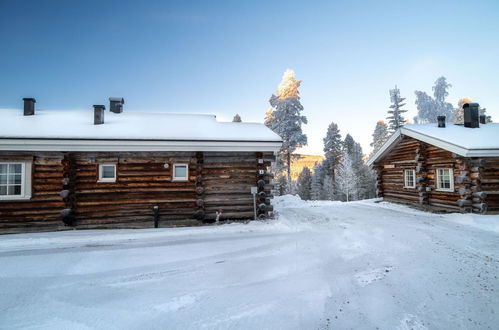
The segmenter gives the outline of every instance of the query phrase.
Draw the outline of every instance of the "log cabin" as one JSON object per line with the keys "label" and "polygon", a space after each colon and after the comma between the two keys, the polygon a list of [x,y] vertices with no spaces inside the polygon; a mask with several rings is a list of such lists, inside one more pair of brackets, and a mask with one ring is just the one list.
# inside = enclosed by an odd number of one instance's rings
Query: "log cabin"
{"label": "log cabin", "polygon": [[35,110],[35,99],[27,98],[24,102],[24,109],[0,109],[0,233],[11,233],[73,229],[168,227],[197,225],[216,220],[246,220],[256,218],[264,219],[272,216],[272,176],[268,171],[282,142],[280,137],[261,123],[235,122],[220,122],[212,115],[131,112],[123,111],[124,102],[123,98],[110,98],[110,111],[106,112],[104,105],[95,105],[93,110],[77,111]]}
{"label": "log cabin", "polygon": [[377,195],[385,200],[412,205],[426,210],[437,211],[489,213],[497,213],[499,209],[499,123],[485,123],[485,116],[478,116],[478,104],[472,103],[464,105],[464,124],[451,124],[445,122],[445,117],[439,116],[438,123],[405,125],[398,129],[378,151],[369,159],[368,164],[374,168],[377,181]]}

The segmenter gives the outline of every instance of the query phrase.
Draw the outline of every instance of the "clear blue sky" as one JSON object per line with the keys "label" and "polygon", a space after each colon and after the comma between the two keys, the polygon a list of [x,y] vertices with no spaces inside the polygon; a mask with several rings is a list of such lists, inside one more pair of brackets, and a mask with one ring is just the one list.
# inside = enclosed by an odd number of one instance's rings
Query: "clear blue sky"
{"label": "clear blue sky", "polygon": [[125,110],[215,113],[222,119],[230,119],[238,112],[245,121],[262,121],[271,95],[275,90],[285,69],[295,69],[298,79],[302,79],[301,97],[309,123],[305,128],[310,144],[304,151],[319,154],[322,150],[322,139],[330,122],[337,122],[343,134],[349,133],[362,144],[366,153],[376,121],[385,118],[389,100],[388,90],[397,84],[408,101],[409,119],[415,115],[414,89],[429,91],[437,77],[444,75],[453,86],[449,99],[454,105],[460,97],[468,96],[483,105],[496,122],[499,117],[499,1],[210,1],[40,1],[0,0],[0,108],[21,107],[21,97],[35,97],[39,108],[65,109],[90,108],[92,104],[107,104],[108,96],[122,96],[126,99]]}

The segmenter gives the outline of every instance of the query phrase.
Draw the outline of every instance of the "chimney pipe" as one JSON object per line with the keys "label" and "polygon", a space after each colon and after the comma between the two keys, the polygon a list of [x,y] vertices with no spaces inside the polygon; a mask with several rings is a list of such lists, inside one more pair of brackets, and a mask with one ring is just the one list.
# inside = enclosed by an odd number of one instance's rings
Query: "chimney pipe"
{"label": "chimney pipe", "polygon": [[480,114],[479,119],[480,124],[486,124],[486,115],[481,115]]}
{"label": "chimney pipe", "polygon": [[479,126],[479,104],[477,103],[466,103],[463,105],[464,115],[464,125],[465,127],[474,128],[478,128]]}
{"label": "chimney pipe", "polygon": [[24,104],[24,116],[30,116],[35,114],[35,106],[36,100],[33,98],[23,98]]}
{"label": "chimney pipe", "polygon": [[104,124],[104,116],[105,106],[103,105],[93,105],[94,109],[94,125],[97,125]]}
{"label": "chimney pipe", "polygon": [[446,121],[446,116],[437,116],[438,126],[440,128],[445,128],[446,126],[445,119]]}
{"label": "chimney pipe", "polygon": [[114,113],[119,113],[123,112],[124,98],[118,97],[111,97],[109,98],[110,104],[110,111]]}

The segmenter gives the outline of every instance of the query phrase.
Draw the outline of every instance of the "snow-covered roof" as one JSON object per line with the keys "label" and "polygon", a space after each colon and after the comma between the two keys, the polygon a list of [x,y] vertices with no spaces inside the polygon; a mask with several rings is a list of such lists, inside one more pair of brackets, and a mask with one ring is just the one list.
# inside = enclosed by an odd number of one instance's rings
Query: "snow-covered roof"
{"label": "snow-covered roof", "polygon": [[481,124],[479,128],[468,128],[461,125],[456,125],[447,123],[445,128],[439,128],[435,122],[431,124],[412,124],[403,126],[392,135],[379,151],[374,154],[368,161],[368,165],[371,165],[389,152],[403,136],[408,136],[427,143],[449,151],[465,157],[499,157],[499,123],[495,123]]}
{"label": "snow-covered roof", "polygon": [[[281,139],[278,135],[261,123],[238,122],[218,122],[215,115],[194,114],[152,113],[127,111],[117,114],[106,110],[104,124],[100,125],[93,125],[94,115],[93,110],[37,110],[34,116],[24,116],[22,110],[14,109],[0,109],[0,150],[15,150],[11,147],[5,147],[12,144],[12,140],[24,140],[24,145],[31,143],[40,144],[48,140],[57,140],[56,144],[62,144],[61,140],[66,140],[66,144],[85,144],[85,141],[93,141],[98,144],[102,144],[106,141],[112,141],[116,144],[131,145],[135,144],[145,146],[149,144],[157,146],[175,145],[179,148],[171,150],[194,150],[205,151],[201,148],[205,144],[229,147],[243,145],[247,148],[253,144],[255,151],[269,151],[257,149],[261,145],[272,146],[272,152],[280,147]],[[167,150],[156,147],[151,150]],[[181,148],[190,145],[190,149]],[[72,148],[70,151],[80,151]]]}

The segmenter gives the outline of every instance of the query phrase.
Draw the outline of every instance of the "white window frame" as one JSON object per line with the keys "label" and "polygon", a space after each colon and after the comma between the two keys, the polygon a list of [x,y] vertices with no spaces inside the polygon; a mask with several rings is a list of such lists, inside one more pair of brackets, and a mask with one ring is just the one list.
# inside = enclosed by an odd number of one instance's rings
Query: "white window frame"
{"label": "white window frame", "polygon": [[[172,169],[172,181],[188,181],[189,179],[189,165],[185,163],[180,163],[176,164],[173,164]],[[186,168],[186,176],[184,177],[176,177],[175,174],[175,170],[177,166],[185,166]]]}
{"label": "white window frame", "polygon": [[[454,176],[453,169],[451,168],[437,168],[435,169],[436,173],[436,183],[437,191],[454,192]],[[440,174],[440,170],[448,170],[449,172],[449,176],[450,188],[441,188],[440,183],[440,179],[441,175]]]}
{"label": "white window frame", "polygon": [[[404,171],[404,188],[416,188],[416,181],[415,170],[413,169],[407,169],[405,170]],[[409,185],[408,182],[408,173],[412,173],[412,185]]]}
{"label": "white window frame", "polygon": [[[117,178],[117,164],[115,163],[100,163],[98,168],[99,176],[98,182],[116,182]],[[114,177],[112,178],[103,178],[103,167],[106,166],[113,166],[114,168]]]}
{"label": "white window frame", "polygon": [[31,199],[32,191],[32,161],[0,161],[0,164],[21,164],[22,168],[21,173],[21,195],[0,195],[0,201],[5,200],[27,200]]}

